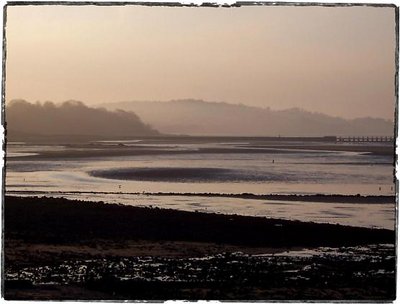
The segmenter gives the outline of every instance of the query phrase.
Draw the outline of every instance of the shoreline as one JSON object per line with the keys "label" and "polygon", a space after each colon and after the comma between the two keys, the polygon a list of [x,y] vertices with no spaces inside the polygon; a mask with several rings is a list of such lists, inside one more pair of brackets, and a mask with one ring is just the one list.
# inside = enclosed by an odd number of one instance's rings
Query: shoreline
{"label": "shoreline", "polygon": [[76,240],[89,240],[93,238],[117,239],[135,239],[207,242],[224,243],[234,245],[284,247],[295,247],[308,246],[313,247],[369,244],[378,242],[389,243],[395,243],[395,231],[384,229],[376,229],[329,224],[237,215],[230,215],[211,213],[192,212],[169,209],[142,207],[75,200],[71,200],[63,198],[37,197],[24,197],[6,196],[4,201],[5,223],[5,238],[20,238],[32,241],[37,240],[66,243]]}
{"label": "shoreline", "polygon": [[315,202],[336,203],[367,204],[396,204],[396,195],[360,195],[324,194],[263,194],[243,193],[233,194],[227,193],[179,192],[128,192],[88,191],[46,191],[24,190],[6,190],[6,196],[8,195],[17,197],[20,194],[29,194],[38,195],[55,194],[59,195],[64,194],[120,194],[138,196],[176,196],[199,197],[211,197],[234,198],[257,200],[288,201]]}

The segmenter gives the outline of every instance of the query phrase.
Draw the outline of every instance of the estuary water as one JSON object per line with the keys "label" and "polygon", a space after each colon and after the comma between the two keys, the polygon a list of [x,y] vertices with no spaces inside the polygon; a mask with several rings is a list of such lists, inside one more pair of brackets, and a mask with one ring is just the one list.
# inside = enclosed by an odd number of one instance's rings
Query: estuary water
{"label": "estuary water", "polygon": [[[58,196],[88,200],[101,200],[105,202],[178,209],[182,210],[263,216],[321,222],[337,223],[356,226],[375,227],[394,229],[395,204],[361,204],[254,200],[234,198],[212,197],[213,193],[239,194],[243,193],[262,194],[298,194],[395,195],[393,155],[386,153],[376,153],[376,147],[383,143],[376,143],[372,153],[358,145],[304,142],[276,143],[238,139],[226,140],[152,140],[139,139],[128,141],[105,141],[71,145],[34,145],[23,143],[7,143],[6,192],[12,195],[35,195]],[[209,197],[156,196],[151,193],[210,193]]]}

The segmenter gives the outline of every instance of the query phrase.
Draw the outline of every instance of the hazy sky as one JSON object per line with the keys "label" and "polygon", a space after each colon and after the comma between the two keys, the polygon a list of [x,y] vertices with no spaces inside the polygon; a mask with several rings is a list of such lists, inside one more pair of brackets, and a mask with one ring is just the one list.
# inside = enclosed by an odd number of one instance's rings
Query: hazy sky
{"label": "hazy sky", "polygon": [[7,22],[6,100],[21,98],[31,101],[48,100],[59,102],[71,99],[80,100],[91,105],[98,103],[134,100],[164,100],[189,98],[245,104],[280,109],[296,107],[348,118],[370,116],[393,119],[394,113],[395,37],[394,8],[354,7],[290,7],[257,6],[236,8],[211,8],[120,6],[97,7],[93,6],[8,6]]}

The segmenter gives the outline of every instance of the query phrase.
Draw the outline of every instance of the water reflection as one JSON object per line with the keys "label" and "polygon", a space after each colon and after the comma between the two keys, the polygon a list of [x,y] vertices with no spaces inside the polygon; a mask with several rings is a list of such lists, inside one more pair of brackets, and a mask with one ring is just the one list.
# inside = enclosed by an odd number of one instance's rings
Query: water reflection
{"label": "water reflection", "polygon": [[[111,141],[77,145],[30,145],[21,143],[7,144],[6,191],[17,195],[20,191],[60,191],[64,193],[74,191],[92,192],[207,193],[217,193],[238,194],[242,193],[265,194],[295,194],[394,195],[395,191],[392,159],[391,155],[349,151],[329,151],[313,150],[313,145],[306,149],[270,148],[264,151],[253,153],[250,142],[225,141],[217,142],[206,142],[200,141],[178,142],[150,140],[138,140],[134,141]],[[393,229],[394,223],[394,206],[378,204],[359,205],[315,203],[262,201],[208,197],[197,198],[136,196],[120,194],[75,194],[66,194],[70,198],[87,199],[138,205],[149,205],[193,211],[217,212],[276,217],[322,222],[328,222],[371,227],[375,226]],[[81,152],[89,154],[95,151],[113,151],[109,156],[85,157],[69,157],[69,153]],[[129,148],[142,153],[129,155]],[[223,153],[218,149],[225,149]],[[151,149],[152,153],[146,154]],[[52,153],[58,153],[56,157]]]}

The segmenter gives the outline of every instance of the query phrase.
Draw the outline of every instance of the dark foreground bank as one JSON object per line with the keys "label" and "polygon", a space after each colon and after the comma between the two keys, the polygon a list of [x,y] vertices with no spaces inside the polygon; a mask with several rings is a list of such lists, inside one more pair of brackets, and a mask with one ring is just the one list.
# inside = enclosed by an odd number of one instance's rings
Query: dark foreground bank
{"label": "dark foreground bank", "polygon": [[[55,198],[23,198],[6,196],[4,203],[5,261],[5,299],[237,299],[262,300],[285,299],[393,299],[395,295],[395,255],[394,250],[395,232],[391,230],[359,228],[335,225],[230,215],[208,214],[152,208],[142,208],[100,203],[84,202]],[[316,253],[308,256],[289,256],[281,255],[284,251],[302,248],[317,248],[322,246],[337,249],[316,249]]]}

